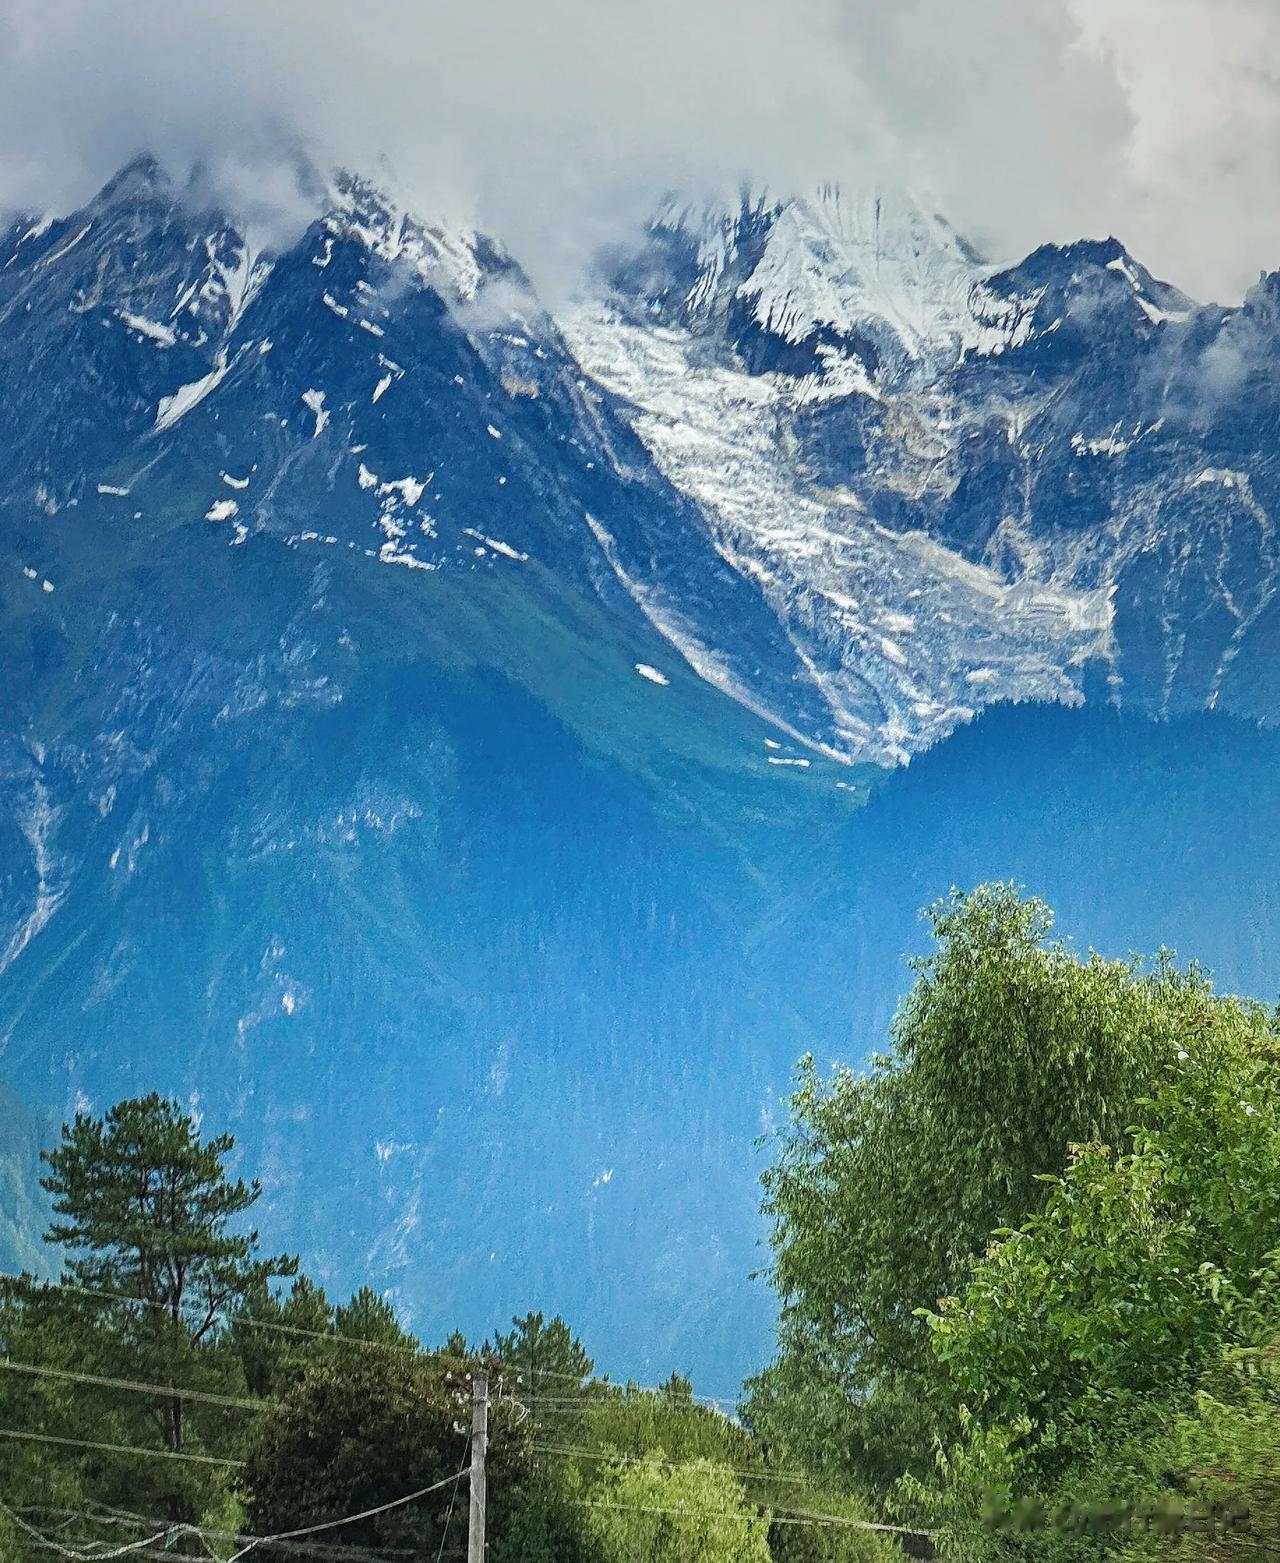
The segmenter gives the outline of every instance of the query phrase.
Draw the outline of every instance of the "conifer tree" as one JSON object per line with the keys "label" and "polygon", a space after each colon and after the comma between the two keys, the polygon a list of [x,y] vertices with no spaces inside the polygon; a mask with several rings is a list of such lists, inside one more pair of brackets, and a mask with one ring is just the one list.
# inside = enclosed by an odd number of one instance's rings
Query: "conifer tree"
{"label": "conifer tree", "polygon": [[509,1333],[495,1332],[492,1354],[517,1374],[530,1396],[568,1396],[590,1379],[595,1366],[562,1317],[556,1316],[548,1321],[541,1312],[530,1312],[522,1318],[512,1318],[513,1329]]}
{"label": "conifer tree", "polygon": [[[132,1347],[137,1375],[157,1383],[190,1384],[202,1349],[213,1342],[226,1312],[275,1277],[294,1273],[298,1262],[286,1256],[260,1257],[258,1232],[237,1230],[235,1223],[260,1197],[260,1184],[231,1178],[223,1165],[235,1142],[227,1133],[202,1142],[197,1126],[174,1102],[155,1094],[120,1102],[100,1118],[81,1113],[63,1129],[60,1146],[42,1156],[50,1169],[41,1182],[52,1198],[55,1215],[46,1239],[68,1251],[66,1279],[79,1288],[106,1295],[119,1319],[119,1338]],[[184,1448],[184,1400],[172,1395],[155,1408],[164,1446],[176,1453]]]}
{"label": "conifer tree", "polygon": [[365,1284],[355,1292],[348,1303],[337,1308],[334,1317],[335,1331],[340,1338],[357,1342],[366,1342],[403,1351],[420,1349],[418,1341],[403,1329],[390,1302]]}

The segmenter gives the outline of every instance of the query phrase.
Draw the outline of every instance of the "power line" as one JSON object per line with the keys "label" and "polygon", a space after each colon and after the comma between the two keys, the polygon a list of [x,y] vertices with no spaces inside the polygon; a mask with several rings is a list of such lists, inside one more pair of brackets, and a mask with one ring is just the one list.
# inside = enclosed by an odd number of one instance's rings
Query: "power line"
{"label": "power line", "polygon": [[770,1516],[769,1520],[737,1510],[711,1510],[617,1503],[604,1500],[584,1500],[573,1500],[579,1507],[673,1516],[689,1519],[732,1519],[742,1523],[812,1525],[828,1527],[867,1527],[923,1537],[933,1537],[939,1533],[933,1531],[910,1530],[900,1527],[884,1526],[837,1517],[796,1513]]}
{"label": "power line", "polygon": [[660,1397],[672,1405],[738,1406],[740,1398],[712,1395],[690,1390],[673,1392],[668,1384],[640,1384],[633,1381],[615,1382],[606,1377],[583,1384],[576,1393],[555,1393],[529,1392],[530,1400],[549,1407],[573,1406],[583,1401],[597,1398],[603,1393],[625,1398],[630,1395],[645,1394]]}
{"label": "power line", "polygon": [[[153,1384],[141,1381],[86,1374],[35,1364],[18,1363],[8,1359],[0,1359],[0,1369],[132,1392],[182,1399],[245,1410],[259,1411],[271,1408],[280,1403],[272,1400],[250,1400],[187,1388],[183,1386]],[[530,1447],[539,1452],[602,1462],[635,1464],[646,1463],[646,1457],[596,1451],[576,1446],[556,1446],[535,1444]],[[725,1465],[717,1461],[722,1468],[741,1478],[811,1486],[811,1478],[801,1473],[781,1470],[772,1471]],[[685,1462],[660,1459],[654,1463],[679,1470]],[[611,1409],[607,1404],[602,1404],[594,1409]]]}
{"label": "power line", "polygon": [[[679,1470],[691,1462],[591,1450],[578,1447],[534,1444],[530,1446],[534,1451],[613,1463],[638,1464],[650,1463]],[[726,1465],[711,1456],[707,1456],[718,1468],[742,1477],[812,1486],[812,1478],[799,1473],[745,1468]]]}
{"label": "power line", "polygon": [[[375,1563],[403,1563],[404,1559],[420,1556],[413,1548],[367,1548],[351,1544],[327,1547],[323,1544],[311,1543],[300,1545],[285,1541],[272,1544],[280,1551],[287,1553],[299,1552],[308,1557],[323,1557],[341,1560],[368,1559]],[[125,1511],[86,1512],[61,1509],[29,1509],[25,1511],[70,1515],[64,1524],[69,1524],[77,1519],[103,1525],[122,1525],[144,1530],[149,1525],[165,1525],[172,1529],[173,1523],[154,1516],[138,1516]],[[207,1546],[209,1539],[239,1543],[252,1539],[247,1533],[225,1531],[206,1526],[186,1526]],[[171,1552],[160,1554],[172,1558]]]}
{"label": "power line", "polygon": [[[809,1519],[842,1526],[916,1536],[933,1536],[936,1532],[843,1516],[817,1514],[802,1509],[791,1508],[774,1511],[779,1514]],[[674,1461],[663,1458],[619,1455],[582,1450],[533,1445],[534,1450],[614,1463],[637,1464],[652,1464],[672,1470],[690,1469],[694,1461]],[[723,1465],[710,1460],[718,1469],[739,1476],[795,1482],[807,1482],[806,1478],[790,1474],[753,1471]]]}
{"label": "power line", "polygon": [[[571,1383],[586,1393],[595,1385],[621,1393],[631,1390],[651,1393],[670,1394],[669,1385],[643,1385],[628,1381],[618,1383],[610,1380],[605,1376],[598,1380],[593,1380],[587,1375],[552,1369],[537,1367],[529,1370],[531,1389],[538,1378],[552,1378]],[[694,1393],[689,1398],[697,1400],[737,1406],[738,1398]],[[531,1398],[551,1400],[572,1398],[567,1396],[535,1396]]]}
{"label": "power line", "polygon": [[[242,1533],[221,1532],[189,1523],[169,1524],[156,1535],[106,1552],[65,1548],[31,1526],[16,1512],[0,1503],[0,1509],[9,1514],[29,1534],[39,1542],[69,1558],[85,1563],[141,1552],[172,1535],[189,1535],[245,1542],[225,1563],[235,1563],[259,1546],[284,1543],[299,1537],[315,1535],[378,1516],[416,1501],[452,1483],[456,1486],[467,1469],[465,1463],[458,1473],[410,1493],[359,1512],[277,1533],[259,1536]],[[343,1548],[341,1556],[358,1556],[357,1549]],[[362,1549],[370,1556],[379,1556],[371,1549]],[[165,1453],[165,1451],[136,1451],[150,1453]]]}
{"label": "power line", "polygon": [[[243,1327],[320,1341],[333,1345],[349,1345],[407,1355],[416,1359],[427,1359],[468,1372],[482,1356],[479,1352],[474,1359],[443,1350],[427,1348],[417,1344],[379,1340],[343,1334],[334,1329],[322,1330],[254,1317],[251,1313],[230,1311],[224,1306],[211,1309],[197,1298],[177,1303],[179,1310],[211,1316],[233,1329]],[[46,1294],[68,1293],[97,1300],[118,1302],[138,1307],[169,1311],[169,1303],[103,1288],[86,1287],[69,1281],[35,1282],[29,1276],[0,1271],[0,1281],[32,1284]],[[583,1376],[555,1373],[573,1383],[581,1385]],[[621,1389],[602,1379],[601,1386],[616,1390]],[[537,1369],[539,1374],[552,1375],[552,1370]]]}
{"label": "power line", "polygon": [[[181,1310],[211,1315],[233,1329],[242,1327],[286,1334],[297,1338],[388,1351],[420,1359],[425,1358],[469,1373],[479,1358],[467,1358],[445,1351],[397,1342],[381,1341],[257,1318],[248,1313],[230,1312],[223,1306],[213,1309],[195,1299],[177,1304]],[[0,1281],[28,1283],[47,1293],[65,1292],[85,1297],[168,1311],[168,1304],[103,1288],[93,1288],[62,1280],[55,1282],[34,1282],[30,1276],[0,1271]],[[583,1375],[560,1370],[538,1368],[530,1371],[533,1376],[555,1378],[579,1386],[585,1399],[593,1393],[625,1397],[628,1393],[669,1394],[666,1386],[614,1382],[605,1377],[584,1383]],[[736,1398],[692,1393],[688,1398],[699,1404],[734,1407],[739,1403]],[[573,1406],[577,1397],[546,1397],[546,1404]],[[504,1363],[518,1377],[514,1363]]]}
{"label": "power line", "polygon": [[461,1479],[467,1468],[469,1448],[464,1451],[462,1462],[455,1477],[445,1521],[436,1558],[436,1563],[441,1563],[456,1503]]}
{"label": "power line", "polygon": [[[466,1360],[449,1353],[430,1351],[419,1346],[344,1335],[335,1330],[325,1331],[256,1318],[247,1313],[229,1312],[224,1305],[211,1309],[197,1299],[177,1303],[179,1310],[209,1315],[232,1328],[245,1327],[270,1331],[337,1344],[360,1346],[406,1354],[416,1357],[424,1356],[466,1367]],[[122,1302],[132,1306],[169,1311],[169,1305],[152,1299],[100,1288],[92,1288],[62,1280],[51,1283],[36,1283],[45,1293],[65,1292],[98,1300]],[[0,1280],[29,1282],[31,1278],[0,1271]]]}
{"label": "power line", "polygon": [[36,1376],[43,1376],[98,1387],[150,1394],[231,1408],[258,1411],[270,1408],[279,1403],[268,1399],[254,1400],[173,1385],[159,1385],[134,1380],[113,1378],[83,1373],[36,1364],[18,1362],[6,1357],[0,1360],[0,1370]]}
{"label": "power line", "polygon": [[666,1385],[640,1385],[629,1381],[621,1384],[603,1379],[583,1385],[580,1393],[576,1395],[531,1395],[530,1399],[537,1404],[550,1407],[571,1407],[586,1399],[593,1399],[593,1391],[604,1390],[625,1397],[629,1392],[659,1395],[670,1400],[674,1404],[686,1404],[690,1402],[701,1405],[714,1406],[736,1406],[740,1403],[736,1398],[710,1395],[692,1391],[675,1397]]}
{"label": "power line", "polygon": [[55,1445],[126,1454],[151,1458],[163,1458],[189,1462],[240,1468],[246,1463],[242,1460],[210,1456],[191,1452],[149,1448],[69,1438],[30,1431],[0,1428],[0,1438],[32,1441]]}
{"label": "power line", "polygon": [[[586,1415],[616,1409],[636,1400],[639,1394],[659,1396],[661,1391],[645,1387],[629,1397],[626,1393],[614,1393],[586,1396],[577,1401],[550,1404],[533,1399],[529,1403],[532,1414],[541,1417]],[[726,1423],[736,1420],[718,1405],[693,1403],[669,1402],[668,1408],[699,1412],[718,1417]]]}
{"label": "power line", "polygon": [[629,1396],[648,1395],[661,1398],[676,1406],[716,1412],[721,1415],[729,1415],[723,1408],[735,1408],[740,1402],[732,1398],[692,1393],[682,1398],[673,1398],[663,1385],[617,1384],[602,1380],[589,1387],[582,1395],[570,1397],[556,1397],[530,1396],[531,1403],[552,1410],[570,1410],[579,1405],[596,1401],[608,1396],[625,1399]]}
{"label": "power line", "polygon": [[[294,1550],[301,1558],[322,1558],[335,1563],[403,1563],[411,1554],[404,1552],[393,1554],[367,1551],[354,1547],[327,1547],[321,1546],[298,1547]],[[163,1560],[167,1563],[177,1563],[178,1556],[170,1548],[153,1545],[145,1550],[138,1550],[128,1555],[133,1558],[153,1558]],[[211,1563],[224,1563],[224,1559],[211,1548],[204,1532],[182,1530],[181,1535],[189,1535],[201,1543]],[[25,1544],[30,1547],[53,1551],[58,1550],[52,1542],[33,1539]],[[82,1563],[95,1563],[103,1554],[88,1553]],[[275,1548],[283,1553],[288,1549],[288,1543],[275,1543]]]}
{"label": "power line", "polygon": [[[458,1473],[419,1491],[367,1512],[295,1531],[264,1537],[214,1530],[206,1527],[184,1526],[183,1530],[223,1540],[246,1541],[250,1544],[234,1555],[237,1559],[263,1542],[286,1542],[298,1535],[319,1533],[403,1505],[453,1482],[455,1501],[458,1483],[466,1470],[465,1462]],[[0,1436],[126,1454],[241,1467],[243,1461],[190,1453],[64,1438],[39,1433],[0,1429]],[[614,1463],[637,1464],[653,1463],[669,1469],[686,1469],[692,1462],[598,1452],[565,1446],[533,1445],[532,1451]],[[786,1517],[809,1519],[819,1523],[929,1537],[936,1533],[881,1523],[791,1510]],[[807,1484],[809,1479],[796,1473],[753,1470],[739,1467],[723,1466],[719,1468],[741,1477]],[[350,1549],[344,1549],[344,1555],[351,1555]]]}
{"label": "power line", "polygon": [[269,1535],[250,1538],[250,1543],[231,1556],[227,1563],[234,1563],[258,1546],[316,1534],[380,1515],[413,1502],[457,1480],[455,1477],[446,1477],[441,1480],[407,1495],[351,1515]]}
{"label": "power line", "polygon": [[[292,1557],[329,1560],[333,1563],[400,1563],[422,1555],[410,1549],[370,1549],[354,1545],[292,1544],[285,1542],[273,1542],[273,1550]],[[175,1555],[171,1548],[173,1538],[189,1536],[200,1542],[212,1563],[228,1563],[225,1559],[210,1546],[210,1538],[234,1541],[239,1538],[231,1534],[187,1525],[168,1525],[162,1536],[167,1539],[164,1546],[158,1547],[153,1540],[146,1545],[139,1544],[127,1555],[131,1557],[158,1558],[175,1563]],[[100,1552],[86,1552],[75,1555],[84,1563],[96,1563],[115,1554]],[[30,1541],[28,1545],[55,1551],[61,1550],[55,1542],[46,1537]]]}
{"label": "power line", "polygon": [[[68,1554],[66,1549],[48,1539],[42,1539],[34,1536],[25,1542],[25,1547],[39,1549],[82,1559],[82,1563],[95,1563],[98,1559],[112,1556],[107,1553],[80,1553]],[[144,1549],[140,1547],[129,1554],[132,1558],[146,1558],[167,1559],[170,1563],[174,1563],[174,1553],[152,1544]],[[221,1559],[216,1559],[214,1563],[221,1563]]]}
{"label": "power line", "polygon": [[940,1533],[935,1530],[927,1530],[881,1522],[818,1514],[800,1509],[786,1509],[772,1513],[772,1519],[777,1523],[787,1523],[818,1522],[836,1526],[920,1538],[934,1538]]}
{"label": "power line", "polygon": [[65,1547],[33,1527],[17,1512],[1,1502],[0,1510],[32,1538],[69,1559],[82,1560],[91,1558],[97,1560],[113,1559],[132,1553],[143,1551],[170,1534],[173,1528],[169,1526],[154,1535],[136,1543],[131,1543],[111,1550],[88,1552],[82,1549]]}
{"label": "power line", "polygon": [[[252,1400],[173,1385],[158,1385],[141,1381],[86,1374],[35,1364],[17,1363],[8,1358],[0,1360],[0,1369],[94,1386],[187,1400],[238,1409],[260,1411],[279,1404],[271,1399]],[[604,1453],[571,1446],[532,1445],[538,1452],[608,1462],[645,1463],[645,1457]],[[749,1479],[808,1485],[811,1479],[800,1473],[721,1466],[735,1475]],[[575,1414],[616,1410],[619,1402],[600,1399],[585,1399],[577,1404],[549,1408],[553,1414]],[[90,1445],[82,1441],[53,1439],[50,1435],[24,1434],[15,1431],[2,1436],[25,1437],[44,1441],[130,1452],[131,1446],[111,1445]],[[209,1456],[188,1455],[176,1451],[137,1450],[142,1453],[231,1465],[244,1465],[239,1461],[221,1461]],[[869,1521],[847,1523],[899,1532],[901,1527],[881,1526]],[[660,1459],[656,1463],[675,1469],[682,1469],[682,1462]],[[336,1337],[309,1331],[328,1341]],[[927,1533],[906,1531],[909,1535]]]}

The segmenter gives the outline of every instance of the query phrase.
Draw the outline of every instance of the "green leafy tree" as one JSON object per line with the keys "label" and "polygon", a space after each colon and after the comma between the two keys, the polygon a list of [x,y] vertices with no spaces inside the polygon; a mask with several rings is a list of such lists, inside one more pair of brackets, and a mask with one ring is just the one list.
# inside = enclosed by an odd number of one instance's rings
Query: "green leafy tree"
{"label": "green leafy tree", "polygon": [[[1145,1442],[1139,1467],[1147,1477],[1144,1487],[1158,1490],[1161,1481],[1190,1503],[1234,1509],[1248,1514],[1249,1530],[1243,1552],[1261,1557],[1280,1548],[1280,1346],[1274,1345],[1229,1354],[1218,1373],[1210,1376],[1197,1390],[1193,1407],[1178,1414],[1165,1434]],[[1190,1563],[1203,1557],[1203,1537],[1188,1536],[1176,1547],[1165,1547]]]}
{"label": "green leafy tree", "polygon": [[641,1462],[610,1465],[595,1485],[588,1500],[589,1532],[603,1563],[771,1563],[768,1542],[769,1521],[747,1499],[738,1480],[730,1472],[709,1461],[669,1464],[660,1450]]}
{"label": "green leafy tree", "polygon": [[633,1458],[661,1450],[672,1459],[682,1461],[703,1459],[727,1466],[758,1466],[763,1458],[745,1429],[713,1407],[693,1401],[692,1391],[683,1392],[688,1381],[675,1375],[656,1391],[635,1386],[593,1385],[578,1416],[557,1417],[557,1441]]}
{"label": "green leafy tree", "polygon": [[[259,1534],[277,1533],[386,1505],[460,1473],[469,1459],[470,1406],[468,1385],[456,1376],[449,1380],[427,1361],[391,1351],[364,1350],[340,1354],[299,1381],[261,1424],[243,1475],[249,1529]],[[451,1503],[453,1484],[323,1536],[324,1547],[401,1548],[434,1557],[443,1540],[445,1557],[466,1554],[466,1477],[459,1476],[457,1502]],[[491,1407],[489,1530],[496,1548],[529,1496],[531,1473],[528,1432],[511,1403],[497,1400]]]}
{"label": "green leafy tree", "polygon": [[264,1398],[278,1398],[306,1374],[334,1361],[339,1353],[392,1348],[412,1354],[420,1351],[419,1343],[400,1326],[392,1305],[367,1286],[359,1288],[345,1305],[331,1306],[323,1289],[304,1276],[297,1277],[287,1293],[277,1293],[265,1280],[253,1289],[233,1315],[231,1331],[249,1389]]}
{"label": "green leafy tree", "polygon": [[566,1467],[562,1461],[535,1456],[522,1496],[504,1528],[489,1550],[496,1563],[601,1563],[600,1555],[586,1529],[587,1514],[583,1506],[584,1482],[575,1467]]}
{"label": "green leafy tree", "polygon": [[1063,1175],[1049,1181],[1047,1204],[1017,1230],[999,1233],[961,1293],[926,1314],[934,1351],[945,1372],[945,1390],[976,1429],[1006,1428],[1016,1452],[1014,1480],[1040,1491],[1093,1465],[1100,1450],[1158,1437],[1229,1353],[1267,1349],[1280,1334],[1280,1051],[1268,1016],[1258,1008],[1224,1001],[1170,1061],[1129,1150],[1094,1143],[1077,1146]]}
{"label": "green leafy tree", "polygon": [[[45,1240],[66,1262],[58,1284],[42,1284],[29,1277],[0,1286],[0,1349],[11,1360],[43,1371],[0,1375],[0,1421],[69,1443],[16,1442],[6,1453],[8,1495],[82,1511],[104,1503],[185,1521],[226,1513],[229,1474],[246,1432],[245,1380],[223,1314],[294,1265],[290,1259],[259,1257],[257,1235],[240,1224],[259,1193],[256,1185],[231,1178],[224,1165],[233,1143],[227,1135],[203,1142],[193,1122],[174,1105],[155,1095],[121,1103],[100,1119],[83,1113],[62,1130],[61,1143],[46,1154],[45,1186],[55,1214]],[[85,1451],[75,1441],[145,1451],[127,1454],[108,1446]]]}
{"label": "green leafy tree", "polygon": [[673,1371],[660,1387],[660,1393],[676,1404],[693,1405],[693,1387],[691,1379]]}
{"label": "green leafy tree", "polygon": [[441,1350],[444,1355],[456,1364],[469,1363],[478,1355],[469,1344],[464,1333],[454,1329],[447,1338]]}
{"label": "green leafy tree", "polygon": [[52,1198],[55,1217],[45,1240],[81,1256],[68,1261],[67,1274],[81,1287],[111,1292],[145,1303],[177,1323],[194,1309],[193,1338],[209,1334],[224,1309],[273,1276],[293,1274],[298,1262],[287,1257],[258,1258],[258,1232],[237,1232],[232,1224],[260,1198],[260,1184],[230,1178],[223,1163],[235,1144],[227,1133],[203,1142],[193,1120],[173,1102],[155,1094],[120,1102],[99,1119],[83,1112],[62,1129],[60,1146],[41,1155],[50,1170],[41,1183]]}
{"label": "green leafy tree", "polygon": [[781,1481],[776,1487],[760,1491],[752,1484],[751,1496],[758,1502],[766,1502],[772,1512],[768,1535],[772,1563],[904,1563],[904,1550],[894,1537],[865,1526],[870,1515],[864,1501],[846,1494],[810,1491]]}
{"label": "green leafy tree", "polygon": [[[59,1374],[103,1372],[105,1364],[114,1364],[111,1334],[93,1301],[26,1277],[0,1285],[0,1356],[15,1364],[40,1366]],[[122,1442],[140,1418],[137,1398],[99,1392],[66,1378],[9,1371],[0,1374],[0,1424],[9,1428],[103,1443]],[[123,1462],[99,1452],[91,1468],[72,1448],[32,1441],[7,1441],[0,1457],[0,1497],[11,1504],[44,1505],[83,1511],[87,1499],[103,1496],[124,1473]],[[143,1428],[144,1435],[154,1437],[154,1429]]]}
{"label": "green leafy tree", "polygon": [[575,1452],[564,1456],[579,1491],[593,1499],[612,1466],[655,1459],[730,1472],[741,1481],[754,1507],[780,1510],[779,1518],[768,1527],[768,1546],[776,1563],[892,1563],[895,1549],[875,1533],[852,1523],[793,1523],[782,1510],[862,1523],[871,1516],[858,1497],[797,1479],[797,1473],[780,1467],[769,1448],[737,1421],[695,1399],[689,1380],[675,1373],[657,1391],[596,1383],[577,1417],[556,1417],[555,1444]]}
{"label": "green leafy tree", "polygon": [[1079,957],[1053,936],[1049,909],[1004,885],[991,885],[941,901],[927,913],[935,948],[914,965],[916,980],[893,1025],[892,1051],[861,1073],[843,1070],[825,1083],[805,1059],[775,1163],[765,1175],[765,1209],[772,1221],[773,1281],[781,1300],[779,1361],[750,1386],[746,1414],[756,1431],[819,1469],[834,1462],[875,1482],[928,1466],[938,1425],[922,1392],[935,1369],[920,1311],[959,1288],[994,1227],[1018,1224],[1045,1201],[1044,1176],[1062,1171],[1072,1142],[1106,1139],[1120,1146],[1177,1038],[1211,1015],[1214,1002],[1197,972],[1180,972],[1163,958],[1148,972],[1132,962]]}

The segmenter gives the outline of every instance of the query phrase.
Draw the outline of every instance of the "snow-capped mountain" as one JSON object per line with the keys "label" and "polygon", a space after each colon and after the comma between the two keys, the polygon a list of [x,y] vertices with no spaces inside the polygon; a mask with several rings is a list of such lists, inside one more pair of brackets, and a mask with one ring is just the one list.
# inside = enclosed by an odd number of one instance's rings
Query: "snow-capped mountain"
{"label": "snow-capped mountain", "polygon": [[[552,318],[502,246],[472,232],[431,226],[360,178],[335,179],[298,242],[274,253],[140,161],[74,215],[21,219],[0,235],[0,400],[7,422],[0,490],[0,1077],[54,1112],[159,1084],[230,1126],[267,1186],[271,1227],[333,1278],[387,1285],[420,1323],[488,1328],[522,1301],[605,1321],[635,1343],[632,1364],[739,1372],[757,1360],[762,1315],[725,1307],[755,1262],[751,1138],[770,1123],[796,1055],[849,1050],[853,1014],[883,1020],[909,924],[859,900],[873,871],[914,909],[948,882],[904,866],[901,828],[857,809],[878,777],[1000,701],[1115,704],[1128,713],[1276,716],[1277,276],[1262,281],[1239,310],[1195,305],[1108,241],[1040,250],[1012,270],[986,265],[944,223],[900,197],[747,198],[733,211],[666,207],[639,245],[608,258],[574,307]],[[954,873],[1008,873],[1004,857],[955,860]],[[854,972],[877,996],[856,1012]]]}
{"label": "snow-capped mountain", "polygon": [[[738,212],[666,210],[644,244],[558,323],[541,312],[514,263],[476,234],[432,231],[352,177],[331,189],[328,213],[287,256],[263,257],[225,221],[182,216],[154,166],[134,165],[73,219],[17,225],[1,260],[10,362],[38,367],[8,388],[19,431],[6,481],[11,502],[46,515],[95,495],[124,512],[180,451],[193,476],[206,466],[210,424],[246,472],[210,472],[205,514],[239,542],[294,515],[294,545],[348,546],[410,569],[522,556],[627,596],[696,674],[808,747],[844,760],[895,763],[928,746],[992,700],[1078,700],[1090,689],[1155,712],[1222,704],[1254,716],[1274,715],[1263,672],[1275,642],[1274,469],[1265,436],[1278,407],[1267,365],[1277,283],[1266,279],[1239,311],[1199,307],[1151,277],[1114,242],[1042,250],[1009,272],[983,265],[945,224],[903,198],[746,200]],[[497,392],[395,357],[395,335],[428,311],[440,311]],[[291,505],[292,475],[320,459],[351,530],[309,527]],[[461,481],[447,477],[424,430],[443,419],[496,443],[466,442]],[[92,396],[38,369],[49,351],[65,364],[69,337],[94,373]],[[623,526],[601,518],[620,498],[629,514]],[[157,242],[182,254],[157,266]],[[53,415],[54,449],[39,448]],[[287,336],[275,330],[287,298]]]}
{"label": "snow-capped mountain", "polygon": [[[944,224],[900,199],[852,201],[829,191],[812,201],[746,202],[739,213],[664,214],[641,257],[628,257],[601,292],[564,323],[573,351],[597,381],[615,393],[664,476],[699,505],[722,557],[757,587],[785,629],[824,712],[803,736],[847,758],[905,759],[993,700],[1077,700],[1092,690],[1154,713],[1220,703],[1262,718],[1275,714],[1267,671],[1277,648],[1276,558],[1270,522],[1277,477],[1266,447],[1278,405],[1268,365],[1276,279],[1265,279],[1240,311],[1201,308],[1147,273],[1113,241],[1041,250],[1013,271],[982,265]],[[1241,428],[1253,453],[1240,464]]]}

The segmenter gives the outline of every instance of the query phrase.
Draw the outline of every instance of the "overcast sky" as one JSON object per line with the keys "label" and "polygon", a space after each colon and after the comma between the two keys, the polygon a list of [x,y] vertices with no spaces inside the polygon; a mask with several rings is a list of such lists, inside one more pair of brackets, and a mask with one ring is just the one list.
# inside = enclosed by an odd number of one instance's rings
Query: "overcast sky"
{"label": "overcast sky", "polygon": [[573,0],[89,0],[0,0],[0,208],[60,211],[83,199],[133,153],[149,149],[179,170],[199,160],[260,224],[287,224],[300,216],[287,150],[368,170],[384,158],[423,213],[467,219],[504,239],[537,275],[561,280],[595,244],[643,218],[661,191],[675,187],[695,198],[734,189],[743,178],[783,193],[833,180],[852,186],[905,184],[996,259],[1013,259],[1041,242],[1115,233],[1153,270],[1199,297],[1236,301],[1262,270],[1280,267],[1280,0]]}

